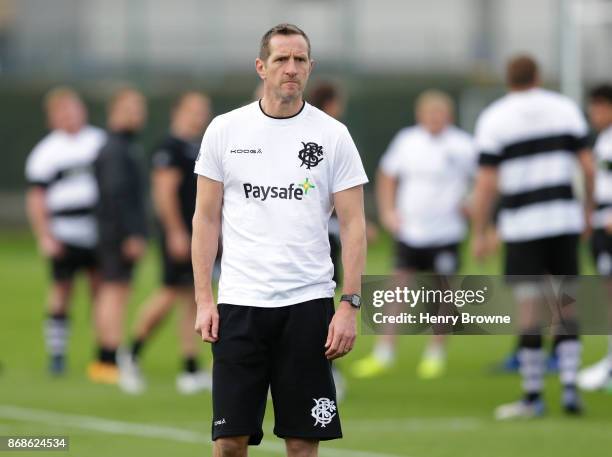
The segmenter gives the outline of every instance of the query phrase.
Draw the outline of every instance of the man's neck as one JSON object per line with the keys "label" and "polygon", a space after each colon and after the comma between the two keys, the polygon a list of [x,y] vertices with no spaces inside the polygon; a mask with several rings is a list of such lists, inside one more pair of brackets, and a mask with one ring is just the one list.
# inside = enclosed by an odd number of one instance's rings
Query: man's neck
{"label": "man's neck", "polygon": [[170,129],[170,134],[176,138],[177,138],[186,142],[191,142],[196,140],[197,136],[191,135],[189,134],[192,132],[188,132],[187,129],[183,129],[178,126],[174,125],[172,125]]}
{"label": "man's neck", "polygon": [[529,84],[531,85],[517,86],[509,86],[508,91],[511,93],[524,93],[530,91],[539,87],[538,85],[534,84]]}
{"label": "man's neck", "polygon": [[264,95],[264,97],[260,101],[260,107],[266,115],[276,118],[286,118],[294,116],[300,112],[304,104],[303,98],[301,97],[287,101]]}

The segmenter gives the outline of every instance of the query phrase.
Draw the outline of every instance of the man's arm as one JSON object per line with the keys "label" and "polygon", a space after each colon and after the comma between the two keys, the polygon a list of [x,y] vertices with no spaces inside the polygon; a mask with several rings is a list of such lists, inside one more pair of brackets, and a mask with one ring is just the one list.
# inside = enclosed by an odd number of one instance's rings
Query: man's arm
{"label": "man's arm", "polygon": [[487,253],[487,228],[490,222],[492,208],[497,195],[498,172],[496,167],[487,166],[481,167],[477,175],[474,189],[471,214],[472,214],[473,234],[472,251],[474,256],[478,259],[483,258]]}
{"label": "man's arm", "polygon": [[379,211],[379,218],[382,224],[391,234],[395,234],[399,231],[400,225],[400,220],[396,208],[396,194],[398,182],[396,178],[385,173],[379,169],[376,179],[376,198]]}
{"label": "man's arm", "polygon": [[584,187],[585,221],[586,223],[585,234],[589,235],[591,228],[591,213],[595,210],[594,195],[595,167],[595,162],[591,150],[587,148],[579,150],[577,154],[578,161],[583,172],[584,178]]}
{"label": "man's arm", "polygon": [[55,257],[62,254],[63,248],[62,244],[52,235],[49,224],[49,219],[46,204],[46,190],[40,186],[33,186],[28,190],[26,198],[26,210],[32,227],[38,242],[39,248],[43,254],[48,257]]}
{"label": "man's arm", "polygon": [[219,317],[212,290],[212,270],[218,247],[218,242],[221,226],[221,213],[223,194],[223,183],[198,175],[197,186],[196,208],[193,219],[192,252],[192,260],[194,273],[195,295],[197,307],[195,330],[202,335],[202,340],[211,343],[217,341],[218,335]]}
{"label": "man's arm", "polygon": [[[334,202],[340,226],[340,234],[342,250],[343,280],[343,294],[360,294],[361,288],[361,276],[365,267],[366,245],[365,219],[362,186],[357,186],[334,194]],[[327,350],[325,355],[329,359],[334,359],[343,356],[352,349],[356,336],[356,319],[357,309],[346,302],[341,302],[338,307],[329,327],[328,336],[325,346]]]}
{"label": "man's arm", "polygon": [[169,254],[173,258],[177,260],[185,260],[189,258],[190,241],[188,229],[185,225],[181,213],[180,202],[178,196],[178,190],[182,177],[182,172],[176,168],[166,167],[168,168],[157,168],[153,173],[153,198],[156,210],[166,233],[166,242]]}

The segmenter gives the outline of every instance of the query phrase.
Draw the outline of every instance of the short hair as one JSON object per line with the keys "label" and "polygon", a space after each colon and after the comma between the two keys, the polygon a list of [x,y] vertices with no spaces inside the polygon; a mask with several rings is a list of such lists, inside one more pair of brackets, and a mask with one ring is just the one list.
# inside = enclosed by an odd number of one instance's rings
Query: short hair
{"label": "short hair", "polygon": [[180,108],[187,99],[193,96],[199,97],[203,100],[209,101],[209,97],[205,94],[201,92],[194,90],[188,90],[179,94],[179,96],[173,101],[171,110],[174,112]]}
{"label": "short hair", "polygon": [[310,59],[311,53],[311,48],[310,41],[305,32],[295,25],[287,23],[282,23],[273,27],[264,34],[261,39],[260,45],[259,58],[265,61],[270,55],[269,43],[272,37],[276,35],[282,35],[286,36],[295,35],[300,35],[305,39],[308,49],[308,56]]}
{"label": "short hair", "polygon": [[111,96],[108,102],[107,108],[108,112],[112,112],[115,108],[118,103],[122,101],[122,99],[128,96],[133,95],[139,96],[144,98],[143,94],[137,89],[131,86],[123,86],[116,90]]}
{"label": "short hair", "polygon": [[337,87],[333,84],[329,82],[321,82],[314,87],[310,93],[309,100],[310,104],[311,104],[317,108],[323,110],[326,104],[341,97],[341,94]]}
{"label": "short hair", "polygon": [[528,55],[517,55],[508,61],[506,69],[506,79],[509,86],[513,88],[525,88],[534,85],[538,78],[539,72],[538,65],[534,58]]}
{"label": "short hair", "polygon": [[43,106],[46,112],[49,112],[52,106],[58,102],[65,99],[72,99],[77,101],[82,102],[80,97],[75,90],[68,86],[60,86],[53,88],[46,93],[43,100]]}
{"label": "short hair", "polygon": [[421,109],[428,105],[433,104],[438,104],[446,107],[452,116],[454,112],[454,103],[451,97],[446,93],[440,90],[434,89],[428,89],[418,95],[415,104],[415,108],[417,112]]}
{"label": "short hair", "polygon": [[589,93],[589,98],[591,102],[600,103],[605,103],[612,104],[612,84],[602,84],[591,89]]}

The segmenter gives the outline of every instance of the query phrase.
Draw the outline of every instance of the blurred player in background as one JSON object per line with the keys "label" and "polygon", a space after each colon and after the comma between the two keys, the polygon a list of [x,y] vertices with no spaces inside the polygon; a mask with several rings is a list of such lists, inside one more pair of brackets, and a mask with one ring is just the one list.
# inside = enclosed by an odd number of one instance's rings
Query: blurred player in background
{"label": "blurred player in background", "polygon": [[101,146],[105,140],[105,133],[100,129],[87,125],[87,113],[83,102],[74,90],[66,87],[52,89],[45,97],[44,106],[51,132],[39,142],[27,159],[26,176],[30,186],[27,196],[27,212],[38,242],[39,250],[51,263],[52,283],[47,300],[48,315],[45,324],[45,340],[49,359],[49,371],[56,375],[64,372],[66,348],[68,336],[68,315],[75,273],[81,270],[87,271],[91,294],[94,301],[98,283],[95,248],[97,241],[97,233],[94,210],[99,197],[93,172],[93,163]]}
{"label": "blurred player in background", "polygon": [[135,325],[129,354],[120,354],[121,379],[120,386],[129,393],[139,393],[146,387],[138,366],[138,359],[145,344],[176,302],[181,302],[181,313],[178,330],[183,361],[182,373],[177,377],[177,388],[181,393],[190,394],[211,386],[210,374],[199,370],[196,358],[199,346],[193,330],[196,312],[193,284],[193,273],[191,261],[191,247],[192,219],[195,207],[196,181],[193,169],[203,132],[210,120],[210,101],[205,95],[195,92],[187,92],[178,99],[173,109],[170,131],[157,147],[153,155],[152,196],[161,228],[160,245],[163,275],[161,288],[155,291],[141,310]]}
{"label": "blurred player in background", "polygon": [[[328,82],[321,82],[314,86],[310,93],[309,101],[312,105],[321,110],[335,119],[340,120],[344,114],[345,106],[345,102],[338,87]],[[329,224],[329,237],[331,258],[334,266],[334,274],[333,278],[335,282],[338,282],[341,264],[340,263],[340,249],[339,224],[335,212],[330,219]]]}
{"label": "blurred player in background", "polygon": [[[320,82],[314,86],[310,92],[309,102],[314,106],[335,119],[341,120],[344,114],[346,104],[340,90],[336,85],[326,82]],[[333,280],[338,284],[341,268],[340,253],[341,249],[340,234],[340,229],[338,219],[334,211],[330,218],[328,228],[328,235],[330,246],[330,255],[334,267]],[[338,401],[342,401],[346,392],[346,383],[344,378],[336,366],[332,364],[332,372],[334,379]]]}
{"label": "blurred player in background", "polygon": [[108,140],[101,149],[95,163],[95,171],[99,192],[99,201],[96,212],[99,231],[98,251],[102,283],[98,295],[95,308],[98,333],[98,360],[89,365],[88,374],[92,381],[111,384],[118,383],[117,353],[122,337],[125,311],[131,290],[132,274],[135,263],[145,253],[146,218],[145,211],[144,184],[139,157],[141,151],[135,142],[136,136],[144,126],[147,114],[145,97],[135,89],[125,88],[115,93],[109,102],[108,113]]}
{"label": "blurred player in background", "polygon": [[[572,184],[578,162],[585,177],[587,215],[592,205],[593,166],[590,152],[586,146],[587,124],[578,106],[567,97],[540,88],[538,66],[530,56],[517,56],[509,61],[507,68],[508,94],[488,107],[479,117],[476,128],[476,140],[480,155],[480,167],[475,188],[473,216],[474,226],[473,253],[477,259],[486,255],[486,227],[492,204],[499,190],[501,196],[498,228],[505,245],[505,273],[512,282],[519,309],[520,343],[519,356],[524,398],[517,402],[500,406],[495,412],[497,419],[527,418],[543,415],[545,407],[542,397],[545,363],[541,332],[542,318],[541,314],[543,275],[569,275],[568,283],[578,272],[578,239],[585,226],[585,212],[573,194]],[[578,338],[578,327],[573,305],[559,308],[564,326],[555,325],[560,377],[563,388],[561,403],[567,414],[579,414],[582,409],[576,386],[577,373],[580,363],[581,344]],[[522,278],[512,275],[531,275]]]}
{"label": "blurred player in background", "polygon": [[[592,249],[598,274],[608,278],[612,277],[612,85],[606,84],[595,88],[590,92],[589,113],[591,124],[599,133],[594,149],[595,154],[598,165],[595,182],[595,198],[596,210],[593,215],[592,224],[594,230],[592,238]],[[581,371],[577,382],[581,388],[587,390],[594,390],[604,388],[612,394],[612,336],[609,336],[608,354],[599,362]],[[608,290],[612,290],[609,285]]]}
{"label": "blurred player in background", "polygon": [[[451,98],[445,93],[430,89],[419,96],[416,103],[417,126],[402,129],[394,138],[381,160],[377,180],[377,199],[380,218],[384,227],[393,235],[396,241],[396,260],[394,276],[403,284],[409,282],[416,272],[428,272],[447,275],[456,273],[459,266],[458,247],[466,233],[466,209],[465,200],[470,180],[473,176],[476,166],[476,155],[473,141],[469,134],[452,125],[454,108]],[[371,355],[354,363],[353,374],[358,377],[374,376],[388,369],[395,360],[396,335],[380,335]],[[417,369],[418,376],[427,379],[443,375],[446,360],[445,335],[433,335]]]}

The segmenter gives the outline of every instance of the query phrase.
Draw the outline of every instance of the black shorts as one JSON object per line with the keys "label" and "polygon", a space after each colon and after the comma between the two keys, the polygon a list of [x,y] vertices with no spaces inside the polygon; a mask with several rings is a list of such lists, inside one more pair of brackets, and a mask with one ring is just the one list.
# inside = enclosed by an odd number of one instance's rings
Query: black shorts
{"label": "black shorts", "polygon": [[415,270],[421,272],[431,272],[439,274],[453,274],[457,272],[459,267],[458,244],[454,244],[432,247],[414,247],[396,240],[396,252],[395,269],[402,269]]}
{"label": "black shorts", "polygon": [[218,341],[212,345],[213,359],[213,406],[212,439],[231,436],[250,436],[249,444],[258,445],[263,437],[262,425],[265,411],[268,389],[271,388],[275,419],[274,434],[282,438],[300,438],[318,440],[330,440],[342,437],[330,360],[326,360],[324,345],[327,337],[328,327],[334,313],[333,298],[322,298],[284,307],[268,308],[222,304],[218,305],[220,321]]}
{"label": "black shorts", "polygon": [[506,242],[505,259],[505,275],[542,275],[546,274],[553,275],[577,275],[579,266],[578,261],[578,235],[563,235],[521,242]]}
{"label": "black shorts", "polygon": [[97,266],[97,254],[95,249],[79,247],[71,245],[64,244],[64,251],[62,257],[51,258],[51,271],[54,281],[63,281],[70,280],[74,277],[75,273],[81,270],[94,270]]}
{"label": "black shorts", "polygon": [[172,287],[181,286],[186,286],[193,287],[194,284],[193,271],[191,259],[184,261],[177,261],[169,255],[167,248],[165,235],[162,233],[160,237],[160,248],[162,259],[162,281],[164,285]]}
{"label": "black shorts", "polygon": [[612,236],[602,229],[596,229],[593,234],[591,241],[591,249],[598,274],[604,276],[612,276]]}
{"label": "black shorts", "polygon": [[134,266],[134,262],[125,258],[122,252],[122,243],[119,241],[114,241],[110,242],[102,242],[98,248],[99,266],[102,280],[112,282],[128,282],[132,280]]}

